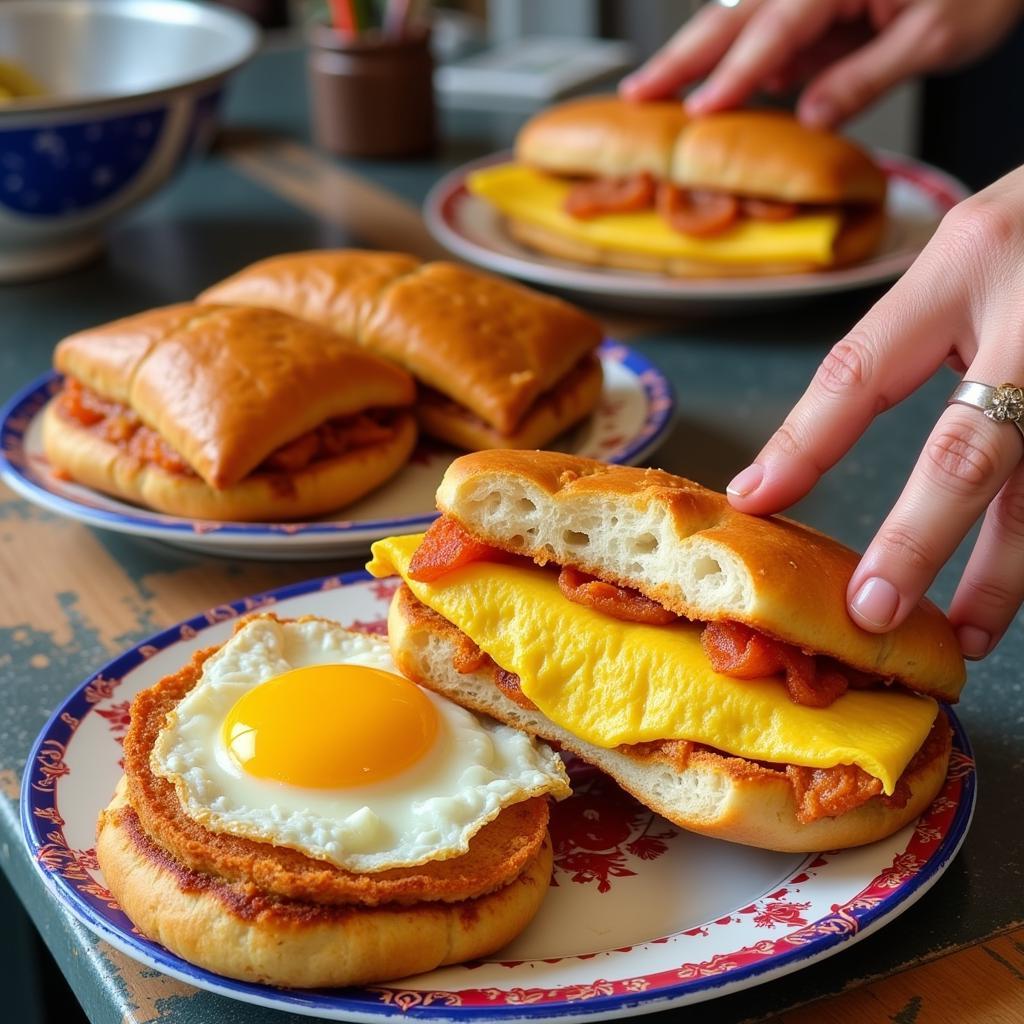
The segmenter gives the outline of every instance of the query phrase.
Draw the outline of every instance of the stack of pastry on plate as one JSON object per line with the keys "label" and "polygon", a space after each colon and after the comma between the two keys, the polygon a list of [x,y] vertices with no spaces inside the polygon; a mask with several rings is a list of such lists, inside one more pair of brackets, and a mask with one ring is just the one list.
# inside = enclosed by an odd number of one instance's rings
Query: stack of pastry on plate
{"label": "stack of pastry on plate", "polygon": [[424,263],[408,255],[357,251],[327,251],[277,257],[257,264],[206,291],[195,303],[158,309],[73,335],[58,345],[54,364],[66,379],[44,416],[44,449],[55,470],[76,482],[163,512],[190,518],[253,521],[300,519],[338,510],[379,486],[403,467],[413,451],[418,429],[461,449],[541,447],[589,414],[601,393],[602,372],[595,351],[602,337],[598,322],[564,302],[453,264]]}

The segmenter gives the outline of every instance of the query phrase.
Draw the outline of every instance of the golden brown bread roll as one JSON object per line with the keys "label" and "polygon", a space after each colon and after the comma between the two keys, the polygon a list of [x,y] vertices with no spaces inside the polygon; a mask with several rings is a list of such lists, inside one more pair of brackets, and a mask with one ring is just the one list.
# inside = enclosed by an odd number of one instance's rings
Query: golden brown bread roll
{"label": "golden brown bread roll", "polygon": [[388,904],[377,907],[338,907],[267,898],[249,887],[207,877],[181,868],[143,833],[120,793],[101,816],[95,849],[107,885],[126,914],[142,933],[193,964],[232,978],[284,987],[313,988],[365,984],[408,976],[491,954],[512,940],[535,915],[551,881],[552,853],[549,839],[517,878],[502,888],[462,903],[424,902],[408,905]]}
{"label": "golden brown bread roll", "polygon": [[198,304],[221,304],[253,306],[277,309],[309,321],[327,326],[352,339],[357,339],[359,330],[381,293],[389,284],[415,271],[423,262],[410,254],[361,250],[317,250],[271,257],[255,263],[203,292],[197,299]]}
{"label": "golden brown bread roll", "polygon": [[[539,560],[570,564],[638,590],[678,614],[699,621],[731,620],[746,623],[807,651],[828,654],[859,670],[897,679],[910,688],[942,700],[956,701],[965,682],[964,660],[946,615],[925,599],[899,627],[886,634],[871,634],[856,626],[846,610],[846,586],[859,560],[855,552],[824,534],[782,517],[756,517],[735,510],[724,495],[662,470],[615,466],[565,453],[492,451],[462,456],[451,464],[437,493],[438,507],[489,543]],[[614,530],[582,525],[608,517],[618,520]],[[503,497],[499,510],[478,498],[487,491]]]}
{"label": "golden brown bread roll", "polygon": [[383,293],[360,333],[361,340],[374,351],[400,362],[423,382],[453,398],[503,434],[512,432],[535,400],[550,389],[601,342],[601,329],[598,322],[566,303],[515,284],[450,263],[435,263],[424,266],[418,273],[397,281]]}
{"label": "golden brown bread roll", "polygon": [[674,183],[689,188],[710,189],[799,203],[822,204],[864,203],[875,205],[885,201],[886,179],[878,165],[858,146],[840,135],[806,127],[787,113],[763,111],[729,111],[690,120],[675,142],[669,176]]}
{"label": "golden brown bread roll", "polygon": [[680,133],[689,120],[680,102],[671,100],[632,104],[610,95],[575,99],[552,107],[535,116],[523,128],[516,139],[516,158],[525,164],[559,174],[592,177],[618,177],[646,171],[661,179],[669,176],[673,151]]}
{"label": "golden brown bread roll", "polygon": [[755,276],[805,272],[848,265],[868,257],[880,242],[884,228],[885,174],[869,155],[845,137],[806,127],[790,115],[776,111],[730,111],[690,119],[677,102],[635,103],[602,95],[571,101],[540,113],[522,128],[516,143],[516,163],[479,168],[467,177],[466,188],[500,211],[513,238],[538,251],[579,263],[680,276]]}
{"label": "golden brown bread roll", "polygon": [[619,467],[556,452],[488,451],[453,461],[436,495],[442,517],[425,534],[378,540],[367,568],[374,577],[401,577],[388,617],[393,659],[406,675],[463,705],[561,745],[607,772],[645,804],[687,829],[741,843],[801,852],[870,843],[904,826],[925,809],[942,784],[950,752],[950,727],[937,702],[957,701],[965,681],[964,663],[953,630],[940,610],[925,600],[889,635],[866,634],[849,619],[845,594],[858,556],[836,540],[784,518],[747,516],[732,509],[725,496],[660,470]]}
{"label": "golden brown bread roll", "polygon": [[586,356],[559,382],[533,402],[512,433],[503,434],[457,403],[435,392],[422,392],[415,412],[423,432],[446,440],[470,451],[500,448],[535,449],[581,420],[596,406],[602,390],[603,376],[600,362],[596,356]]}
{"label": "golden brown bread roll", "polygon": [[155,310],[70,336],[57,346],[54,365],[71,380],[48,408],[44,422],[44,445],[53,466],[91,487],[170,513],[201,518],[270,520],[317,515],[345,505],[390,477],[408,458],[416,437],[410,410],[414,395],[414,382],[403,370],[358,347],[335,332],[276,311],[247,308],[181,305]]}
{"label": "golden brown bread roll", "polygon": [[[482,273],[444,262],[422,264],[396,255],[343,250],[289,254],[258,262],[201,294],[199,303],[231,303],[277,309],[347,333],[366,348],[404,367],[424,384],[447,397],[482,422],[482,432],[466,429],[466,416],[440,417],[433,407],[420,418],[425,430],[458,446],[476,445],[476,438],[486,436],[486,445],[544,444],[592,410],[600,390],[574,391],[575,401],[566,402],[555,417],[533,408],[591,354],[602,340],[600,324],[566,302]],[[361,275],[357,269],[365,258],[370,269]]]}

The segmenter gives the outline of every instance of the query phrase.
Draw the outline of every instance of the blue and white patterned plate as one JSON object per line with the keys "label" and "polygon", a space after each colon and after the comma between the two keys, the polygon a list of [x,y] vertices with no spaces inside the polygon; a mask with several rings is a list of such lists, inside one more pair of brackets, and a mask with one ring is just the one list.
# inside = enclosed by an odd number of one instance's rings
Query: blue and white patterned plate
{"label": "blue and white patterned plate", "polygon": [[[21,496],[53,512],[102,529],[151,538],[212,554],[267,559],[308,559],[364,552],[372,541],[394,533],[422,528],[435,518],[434,493],[445,469],[458,452],[427,440],[422,441],[408,464],[386,485],[344,510],[345,519],[327,518],[311,522],[261,524],[184,519],[142,509],[55,476],[42,450],[40,414],[62,379],[51,372],[22,390],[0,412],[0,477]],[[614,463],[635,464],[645,459],[664,439],[670,429],[675,411],[674,393],[666,377],[644,357],[613,341],[605,341],[599,350],[606,380],[596,413],[552,444],[555,448]]]}
{"label": "blue and white patterned plate", "polygon": [[193,651],[229,637],[235,616],[270,606],[279,616],[320,615],[364,630],[385,631],[387,604],[397,584],[354,573],[298,584],[211,610],[145,641],[89,677],[58,708],[35,742],[25,769],[21,802],[22,826],[33,860],[51,894],[95,933],[133,959],[191,984],[242,1001],[334,1020],[370,1023],[404,1017],[442,1022],[598,1020],[630,1016],[706,1000],[779,977],[841,951],[902,913],[927,892],[951,862],[967,833],[975,801],[975,771],[969,743],[953,714],[954,748],[945,785],[923,817],[887,839],[858,849],[805,856],[765,852],[688,834],[648,811],[593,768],[570,763],[574,796],[553,808],[551,830],[555,855],[553,885],[538,915],[523,934],[492,959],[444,968],[387,985],[334,990],[287,990],[235,981],[195,967],[137,933],[105,886],[94,852],[96,820],[120,777],[121,744],[133,695],[186,664]]}

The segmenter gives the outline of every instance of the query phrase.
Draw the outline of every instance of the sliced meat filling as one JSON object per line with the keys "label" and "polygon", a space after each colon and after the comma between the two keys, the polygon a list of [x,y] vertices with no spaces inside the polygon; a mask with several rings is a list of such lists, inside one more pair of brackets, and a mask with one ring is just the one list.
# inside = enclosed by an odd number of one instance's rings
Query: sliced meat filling
{"label": "sliced meat filling", "polygon": [[[740,623],[726,621],[705,623],[701,637],[702,648],[715,671],[736,679],[753,680],[783,676],[789,698],[796,704],[825,708],[850,688],[866,688],[891,682],[845,666],[830,657],[810,653]],[[525,558],[505,552],[474,537],[451,516],[444,515],[429,528],[410,565],[410,577],[420,582],[433,582],[450,571],[476,561],[525,562]],[[586,574],[573,566],[562,566],[557,581],[565,598],[617,619],[653,625],[669,625],[681,617],[635,589]]]}
{"label": "sliced meat filling", "polygon": [[[136,412],[126,405],[104,397],[74,378],[68,378],[58,398],[58,409],[61,414],[139,461],[156,465],[168,472],[193,477],[198,476],[185,459],[156,431],[144,423]],[[395,419],[400,410],[386,409],[371,409],[351,416],[329,420],[277,449],[264,460],[253,473],[294,474],[319,461],[340,456],[348,451],[390,440],[395,431]]]}
{"label": "sliced meat filling", "polygon": [[668,182],[658,182],[648,171],[616,178],[593,178],[575,182],[565,198],[564,210],[575,219],[586,220],[605,215],[655,209],[667,224],[680,233],[698,237],[707,237],[723,233],[743,219],[777,222],[790,219],[813,208],[799,204],[757,197],[747,197],[709,189],[685,189]]}
{"label": "sliced meat filling", "polygon": [[[926,740],[898,779],[893,795],[883,796],[881,782],[856,765],[837,765],[826,769],[756,761],[740,758],[704,744],[678,739],[668,739],[621,745],[617,749],[630,757],[664,763],[681,772],[687,768],[693,755],[701,752],[745,765],[751,770],[785,776],[793,791],[798,822],[808,824],[826,817],[836,817],[875,799],[886,807],[903,808],[911,796],[909,780],[917,770],[934,759],[949,742],[950,729],[944,715],[939,714]],[[489,671],[495,684],[506,697],[525,710],[538,711],[536,705],[523,693],[518,676],[501,668],[468,636],[447,620],[420,602],[403,586],[404,596],[410,605],[412,619],[443,635],[455,646],[454,668],[462,674]]]}

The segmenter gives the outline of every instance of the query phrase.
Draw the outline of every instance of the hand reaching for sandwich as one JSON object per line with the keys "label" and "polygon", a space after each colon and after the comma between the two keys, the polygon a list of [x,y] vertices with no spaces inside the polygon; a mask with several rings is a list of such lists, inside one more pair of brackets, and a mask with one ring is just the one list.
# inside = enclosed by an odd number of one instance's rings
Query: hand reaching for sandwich
{"label": "hand reaching for sandwich", "polygon": [[993,47],[1024,12],[1022,0],[721,0],[704,5],[652,59],[620,84],[620,93],[628,99],[645,100],[669,97],[683,86],[707,76],[705,83],[685,100],[690,113],[701,114],[740,105],[756,90],[787,91],[806,82],[796,111],[800,119],[812,127],[833,127],[869,105],[891,86],[918,73],[950,69],[969,62]]}
{"label": "hand reaching for sandwich", "polygon": [[[802,497],[852,446],[876,416],[908,396],[947,362],[970,380],[993,386],[1024,382],[1024,261],[1024,171],[1021,167],[953,209],[908,272],[828,354],[804,395],[752,464],[737,475],[727,489],[735,508],[761,515],[781,510]],[[977,408],[951,404],[941,413],[902,494],[866,552],[850,582],[847,595],[851,617],[868,632],[885,633],[904,620],[977,519],[984,515],[982,529],[948,612],[965,656],[977,659],[989,654],[1024,600],[1024,474],[1022,433],[1010,422],[995,422]]]}

